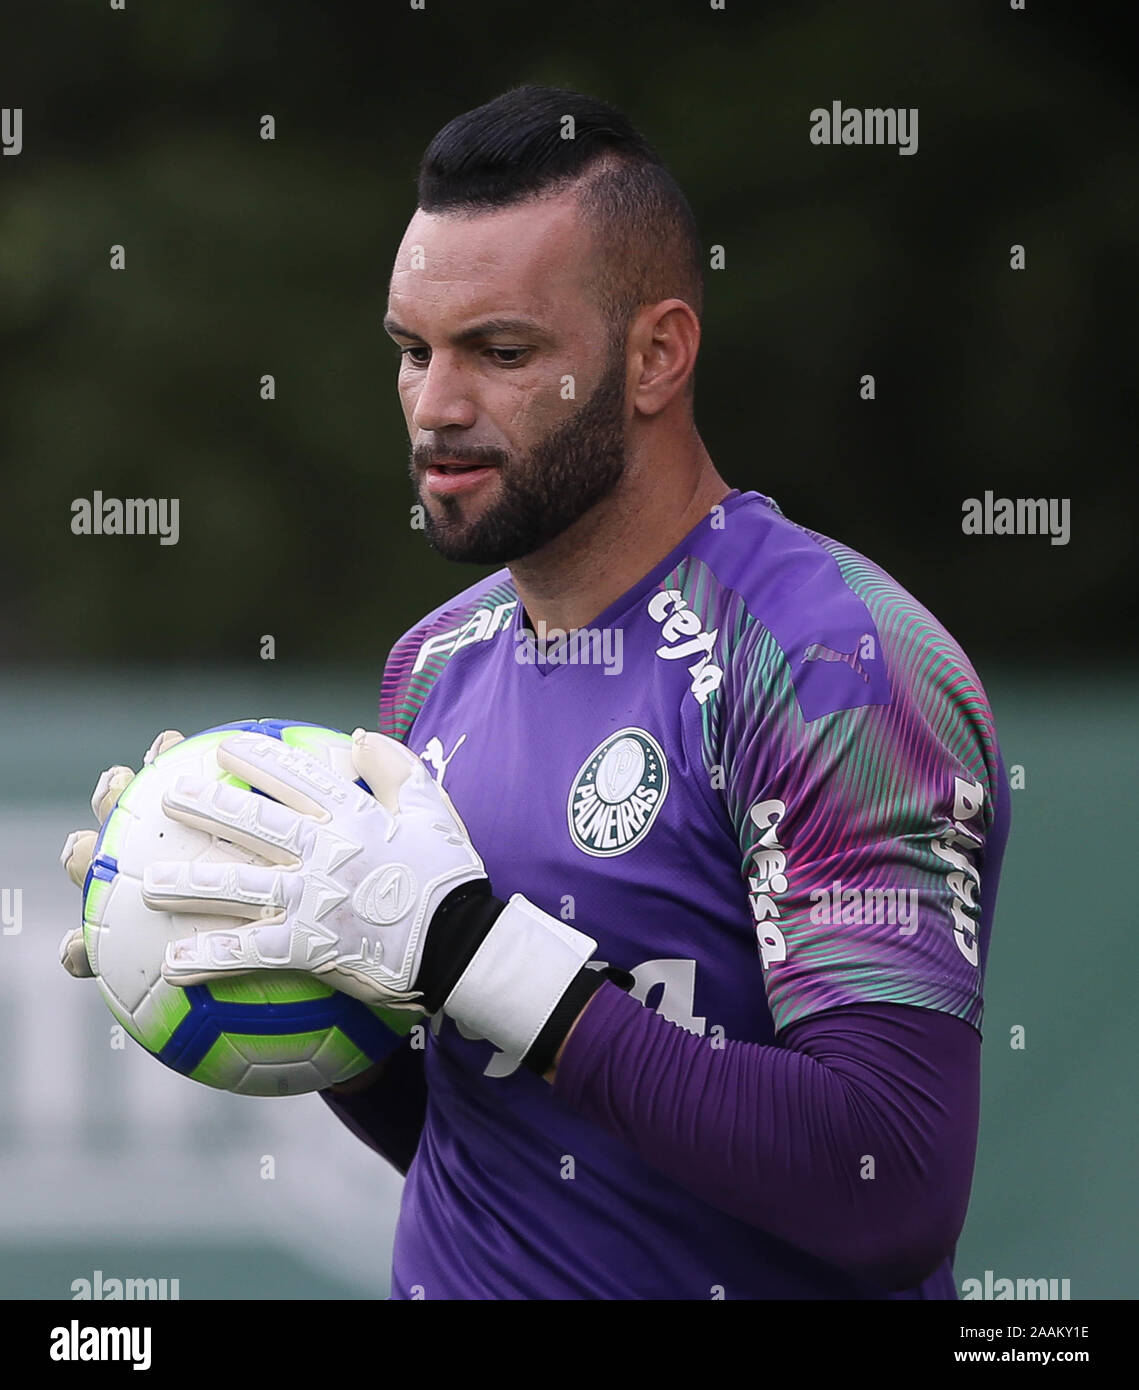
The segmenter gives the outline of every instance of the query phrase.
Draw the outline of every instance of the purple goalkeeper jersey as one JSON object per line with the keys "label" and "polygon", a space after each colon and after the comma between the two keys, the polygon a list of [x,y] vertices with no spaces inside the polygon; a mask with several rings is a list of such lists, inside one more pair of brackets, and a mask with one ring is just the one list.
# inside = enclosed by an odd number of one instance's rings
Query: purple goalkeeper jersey
{"label": "purple goalkeeper jersey", "polygon": [[[949,1261],[914,1288],[890,1293],[798,1250],[780,1235],[717,1205],[714,1184],[680,1181],[599,1119],[609,1102],[589,1092],[591,1039],[625,1049],[625,1087],[636,1090],[631,1051],[665,1046],[634,1041],[638,1019],[677,1038],[672,1071],[711,1066],[736,1043],[766,1057],[804,1022],[827,1011],[898,1005],[951,1017],[979,1030],[989,926],[1007,820],[1007,794],[989,705],[971,663],[937,621],[881,569],[846,547],[790,522],[768,497],[733,492],[642,580],[568,642],[536,644],[507,570],[488,577],[431,614],[396,644],[384,673],[380,730],[404,741],[432,767],[463,819],[499,898],[518,893],[598,940],[597,960],[632,972],[636,1005],[608,984],[583,1014],[553,1087],[438,1015],[425,1042],[426,1116],[405,1186],[395,1240],[392,1297],[429,1298],[953,1297]],[[775,1106],[755,1124],[788,1124]],[[651,1126],[652,1094],[637,1097]]]}

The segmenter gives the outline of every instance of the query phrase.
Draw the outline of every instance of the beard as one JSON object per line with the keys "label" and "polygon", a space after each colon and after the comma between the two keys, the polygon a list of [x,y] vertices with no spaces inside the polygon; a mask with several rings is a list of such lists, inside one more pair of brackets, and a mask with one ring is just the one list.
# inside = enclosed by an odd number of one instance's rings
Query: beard
{"label": "beard", "polygon": [[[558,424],[522,459],[487,446],[449,451],[444,445],[412,450],[411,475],[424,511],[424,531],[429,545],[448,560],[498,566],[529,556],[555,539],[614,491],[626,471],[625,422],[625,363],[623,342],[618,350],[611,351],[602,377],[588,400],[569,417]],[[436,516],[424,500],[416,469],[444,456],[500,466],[498,498],[477,516],[464,517],[462,500],[446,496],[432,499],[441,510]]]}

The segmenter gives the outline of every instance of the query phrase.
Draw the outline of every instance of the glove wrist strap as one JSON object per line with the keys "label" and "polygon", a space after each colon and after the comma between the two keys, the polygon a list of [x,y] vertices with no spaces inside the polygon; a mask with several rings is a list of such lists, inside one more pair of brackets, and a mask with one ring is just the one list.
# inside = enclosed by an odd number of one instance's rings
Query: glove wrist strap
{"label": "glove wrist strap", "polygon": [[437,1013],[460,979],[506,904],[492,895],[490,882],[485,878],[464,883],[449,893],[432,915],[422,956],[413,987],[423,995],[419,1002],[428,1014]]}
{"label": "glove wrist strap", "polygon": [[586,966],[596,947],[594,939],[542,911],[519,894],[506,903],[492,895],[488,879],[463,884],[446,897],[433,916],[414,988],[422,993],[421,1004],[429,1015],[441,1009],[472,1033],[487,1039],[540,1076],[548,1071],[578,1014],[607,979],[627,991],[633,985],[633,976],[613,966],[600,971]]}
{"label": "glove wrist strap", "polygon": [[588,991],[568,1018],[562,1018],[571,1005],[558,1009],[572,984],[577,991],[584,987],[575,983],[584,966],[596,950],[597,941],[536,907],[520,894],[515,894],[499,912],[444,1003],[443,1010],[472,1035],[487,1039],[521,1063],[541,1039],[544,1049],[549,1048],[544,1029],[551,1039],[560,1025],[563,1036],[592,990]]}

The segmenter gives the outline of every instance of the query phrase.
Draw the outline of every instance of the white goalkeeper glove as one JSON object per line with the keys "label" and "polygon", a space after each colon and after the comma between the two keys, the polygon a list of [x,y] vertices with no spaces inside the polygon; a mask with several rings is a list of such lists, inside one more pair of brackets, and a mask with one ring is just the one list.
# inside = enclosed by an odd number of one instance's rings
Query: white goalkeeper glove
{"label": "white goalkeeper glove", "polygon": [[[180,778],[162,800],[166,815],[251,850],[278,867],[209,863],[154,863],[143,869],[143,900],[155,910],[249,917],[249,927],[198,933],[168,945],[162,974],[170,983],[185,986],[259,969],[305,970],[369,1004],[449,1015],[469,1035],[481,1037],[541,1074],[549,1067],[575,1018],[606,976],[586,966],[598,943],[515,894],[507,904],[492,896],[484,867],[449,799],[416,755],[396,740],[358,729],[353,736],[353,766],[371,794],[302,751],[257,733],[236,734],[218,746],[218,765],[266,795],[198,778]],[[632,978],[613,970],[608,976],[628,988]]]}
{"label": "white goalkeeper glove", "polygon": [[[88,829],[78,829],[69,833],[60,855],[60,861],[72,882],[83,889],[99,832]],[[117,764],[101,774],[91,798],[92,810],[101,827],[122,792],[135,775],[131,768]],[[85,947],[83,928],[79,927],[65,934],[60,944],[60,963],[75,978],[92,978],[93,974]],[[144,756],[143,763],[148,766],[158,756],[185,739],[179,731],[167,730],[157,736]]]}

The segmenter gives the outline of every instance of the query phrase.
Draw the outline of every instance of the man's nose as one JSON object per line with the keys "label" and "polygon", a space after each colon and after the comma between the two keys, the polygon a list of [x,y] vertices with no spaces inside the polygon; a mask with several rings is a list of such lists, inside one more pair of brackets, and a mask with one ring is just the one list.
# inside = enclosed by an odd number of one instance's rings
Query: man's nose
{"label": "man's nose", "polygon": [[478,419],[478,408],[472,397],[472,385],[469,375],[463,371],[445,353],[435,353],[419,380],[418,389],[411,414],[411,421],[417,430],[435,432],[451,428],[470,428]]}

